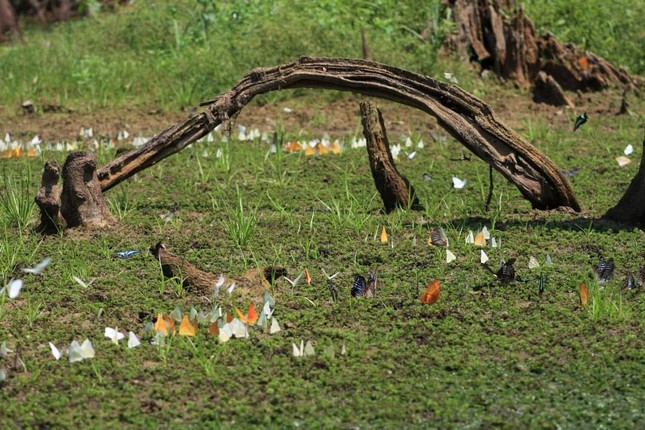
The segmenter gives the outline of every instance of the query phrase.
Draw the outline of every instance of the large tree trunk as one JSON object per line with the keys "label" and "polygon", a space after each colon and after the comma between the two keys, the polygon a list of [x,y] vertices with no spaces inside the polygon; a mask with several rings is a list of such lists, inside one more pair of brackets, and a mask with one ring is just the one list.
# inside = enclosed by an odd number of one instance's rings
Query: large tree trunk
{"label": "large tree trunk", "polygon": [[20,37],[21,34],[15,11],[9,0],[0,0],[0,42],[4,41],[8,37],[5,35],[12,33],[17,36]]}
{"label": "large tree trunk", "polygon": [[416,210],[424,210],[407,178],[399,173],[396,167],[391,153],[386,131],[381,112],[370,101],[361,101],[360,107],[364,135],[366,139],[368,155],[373,178],[377,189],[383,201],[386,214],[398,208],[410,208]]}
{"label": "large tree trunk", "polygon": [[610,209],[604,216],[604,218],[629,224],[645,226],[645,138],[643,144],[643,149],[639,169],[636,175],[633,179],[625,193],[616,206]]}
{"label": "large tree trunk", "polygon": [[98,176],[104,191],[142,170],[179,151],[205,135],[218,125],[233,117],[257,95],[277,90],[303,87],[352,91],[366,95],[384,98],[417,108],[435,117],[440,125],[477,156],[491,165],[516,186],[535,209],[549,209],[565,206],[579,211],[580,207],[568,182],[554,163],[499,120],[491,108],[482,101],[458,87],[404,70],[370,61],[336,58],[318,58],[302,57],[296,62],[269,68],[257,68],[241,80],[229,91],[206,103],[207,109],[184,123],[167,129],[140,148],[120,156],[99,170]]}
{"label": "large tree trunk", "polygon": [[[515,1],[477,0],[453,0],[451,4],[458,31],[458,35],[455,41],[458,48],[464,52],[471,51],[483,68],[493,69],[500,77],[513,81],[522,88],[532,88],[539,72],[543,72],[550,76],[565,90],[599,91],[612,85],[636,85],[634,81],[625,70],[617,68],[602,58],[592,53],[578,49],[572,44],[563,45],[550,35],[537,36],[533,22],[525,16],[523,6],[515,7]],[[515,8],[515,15],[510,19],[505,19],[501,8]],[[561,99],[563,105],[568,104]]]}

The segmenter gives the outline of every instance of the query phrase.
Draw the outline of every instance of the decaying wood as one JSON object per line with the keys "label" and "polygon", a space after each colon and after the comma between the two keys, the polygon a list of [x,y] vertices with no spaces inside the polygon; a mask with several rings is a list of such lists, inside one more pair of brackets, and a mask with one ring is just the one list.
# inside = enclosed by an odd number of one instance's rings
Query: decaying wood
{"label": "decaying wood", "polygon": [[9,0],[0,0],[0,43],[6,39],[6,35],[12,33],[17,37],[21,37],[21,34],[19,25],[15,11]]}
{"label": "decaying wood", "polygon": [[537,76],[534,82],[533,93],[533,101],[537,103],[542,103],[557,106],[567,106],[573,108],[574,105],[564,92],[558,83],[549,75],[542,71],[540,71]]}
{"label": "decaying wood", "polygon": [[257,95],[281,89],[312,88],[344,90],[387,99],[419,109],[435,117],[442,127],[477,156],[489,164],[515,185],[535,209],[549,209],[566,206],[578,211],[580,207],[572,190],[565,177],[553,162],[500,121],[487,104],[456,86],[404,70],[370,61],[336,58],[318,58],[302,57],[295,62],[270,68],[259,68],[252,71],[227,92],[206,103],[207,109],[182,124],[168,128],[141,147],[118,157],[99,170],[98,177],[104,191],[142,170],[181,150],[205,135],[219,124],[227,122]]}
{"label": "decaying wood", "polygon": [[107,206],[96,173],[97,161],[95,153],[76,152],[69,154],[61,172],[65,183],[59,184],[61,170],[58,164],[54,161],[47,162],[44,169],[40,190],[35,200],[41,211],[41,223],[37,230],[46,233],[52,233],[64,228],[82,226],[93,228],[99,228],[114,224],[116,221]]}
{"label": "decaying wood", "polygon": [[37,227],[37,231],[48,234],[57,232],[58,230],[67,227],[64,219],[60,213],[62,185],[59,182],[61,172],[59,164],[55,161],[50,161],[45,164],[41,182],[41,187],[35,199],[36,204],[39,206],[41,213],[41,224]]}
{"label": "decaying wood", "polygon": [[373,178],[377,189],[383,201],[385,211],[389,213],[397,208],[411,208],[415,210],[424,210],[407,178],[399,173],[396,167],[391,153],[386,131],[381,113],[374,104],[368,101],[361,101],[360,108],[364,135],[366,139],[368,155]]}
{"label": "decaying wood", "polygon": [[[540,71],[547,73],[565,90],[599,91],[611,85],[625,85],[632,86],[636,84],[625,70],[617,68],[604,59],[592,53],[578,49],[574,44],[562,44],[554,37],[550,35],[537,36],[533,22],[524,15],[523,6],[517,7],[515,1],[483,0],[455,0],[451,3],[458,34],[454,44],[464,52],[471,51],[482,67],[493,69],[500,77],[513,81],[522,88],[531,88]],[[502,10],[511,6],[515,11],[514,17],[507,19]]]}
{"label": "decaying wood", "polygon": [[151,254],[157,258],[161,264],[164,276],[171,278],[176,277],[182,280],[185,287],[190,288],[191,293],[208,297],[212,297],[216,284],[222,275],[224,282],[222,292],[232,284],[236,284],[234,291],[236,295],[240,295],[257,300],[261,297],[263,293],[271,290],[271,282],[280,276],[284,276],[288,273],[283,268],[269,267],[262,270],[250,269],[240,276],[233,276],[203,271],[182,258],[172,254],[167,250],[165,245],[160,242],[149,248]]}
{"label": "decaying wood", "polygon": [[64,180],[61,198],[60,214],[65,220],[68,227],[84,226],[89,227],[103,227],[113,224],[116,220],[110,212],[105,201],[96,172],[97,160],[95,153],[81,152],[72,152],[67,158],[62,170]]}
{"label": "decaying wood", "polygon": [[611,220],[628,224],[645,226],[645,138],[643,144],[643,149],[638,172],[631,182],[628,188],[616,206],[610,209],[604,216],[604,218]]}

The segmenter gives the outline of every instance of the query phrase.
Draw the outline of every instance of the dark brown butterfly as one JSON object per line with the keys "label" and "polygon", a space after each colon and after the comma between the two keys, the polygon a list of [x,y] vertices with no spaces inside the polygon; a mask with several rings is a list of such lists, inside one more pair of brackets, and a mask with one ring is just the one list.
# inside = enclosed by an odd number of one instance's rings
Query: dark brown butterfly
{"label": "dark brown butterfly", "polygon": [[374,297],[376,291],[377,283],[377,277],[376,273],[369,272],[367,281],[363,276],[359,274],[355,275],[353,286],[350,294],[354,297]]}
{"label": "dark brown butterfly", "polygon": [[636,278],[636,282],[639,288],[641,288],[645,287],[645,267],[641,266],[638,271]]}
{"label": "dark brown butterfly", "polygon": [[495,276],[497,280],[501,283],[506,284],[513,282],[515,279],[515,270],[513,265],[517,258],[512,258],[505,262],[503,261],[500,267],[496,272],[491,269],[486,262],[481,264],[485,269]]}
{"label": "dark brown butterfly", "polygon": [[605,260],[601,254],[598,254],[599,264],[594,267],[595,274],[599,285],[601,285],[610,280],[613,276],[615,265],[613,259]]}
{"label": "dark brown butterfly", "polygon": [[428,245],[442,247],[448,246],[448,239],[443,228],[439,227],[440,228],[435,228],[430,232],[430,236],[428,240]]}

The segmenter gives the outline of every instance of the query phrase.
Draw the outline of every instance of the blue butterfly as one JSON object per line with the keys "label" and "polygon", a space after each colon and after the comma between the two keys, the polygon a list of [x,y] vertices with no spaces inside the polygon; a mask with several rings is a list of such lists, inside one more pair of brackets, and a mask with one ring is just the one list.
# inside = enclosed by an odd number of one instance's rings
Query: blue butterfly
{"label": "blue butterfly", "polygon": [[350,294],[354,297],[364,296],[365,297],[374,297],[377,285],[377,277],[376,273],[369,272],[367,281],[363,276],[359,274],[355,275],[353,286]]}
{"label": "blue butterfly", "polygon": [[119,258],[126,259],[130,258],[135,255],[140,253],[142,251],[136,250],[130,250],[126,251],[123,251],[117,252],[116,251],[115,256]]}

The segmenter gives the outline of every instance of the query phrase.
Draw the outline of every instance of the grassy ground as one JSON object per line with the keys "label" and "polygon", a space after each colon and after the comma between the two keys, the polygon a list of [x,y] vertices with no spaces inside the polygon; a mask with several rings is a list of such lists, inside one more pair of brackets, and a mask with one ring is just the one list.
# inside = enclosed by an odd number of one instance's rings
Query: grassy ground
{"label": "grassy ground", "polygon": [[[464,70],[463,85],[494,106],[499,116],[565,170],[580,169],[570,180],[584,210],[579,214],[534,211],[515,188],[496,175],[492,210],[483,211],[489,167],[480,161],[456,161],[463,147],[442,133],[433,120],[408,109],[380,102],[393,143],[402,143],[401,133],[427,142],[412,160],[402,151],[397,165],[416,187],[425,211],[382,214],[364,149],[348,149],[358,123],[356,97],[261,98],[242,113],[237,122],[266,131],[281,130],[287,139],[321,137],[324,131],[343,140],[346,150],[339,155],[269,154],[269,143],[205,140],[107,192],[112,212],[120,218],[120,227],[100,232],[75,231],[44,238],[30,231],[36,222],[33,204],[44,160],[64,161],[63,153],[47,151],[36,159],[0,160],[0,273],[4,286],[15,273],[26,281],[17,298],[0,297],[0,339],[11,351],[0,362],[8,378],[0,384],[0,428],[127,427],[317,427],[602,428],[635,428],[644,422],[643,294],[621,291],[626,272],[645,264],[644,232],[596,220],[620,198],[637,169],[636,161],[620,169],[614,160],[629,142],[636,148],[631,160],[641,159],[642,102],[633,100],[634,116],[617,116],[620,93],[577,96],[577,110],[590,113],[590,121],[575,133],[570,132],[576,112],[531,105],[527,95],[480,80]],[[168,313],[175,308],[209,310],[213,303],[163,276],[158,262],[144,250],[158,241],[204,270],[235,274],[266,265],[286,266],[292,279],[307,268],[313,281],[292,287],[282,278],[271,288],[282,331],[272,336],[256,327],[247,339],[233,339],[222,345],[201,327],[197,337],[169,337],[163,346],[152,345],[143,328],[161,312]],[[163,118],[137,113],[130,122],[109,109],[93,113],[43,114],[28,118],[3,112],[0,132],[49,133],[47,140],[75,139],[79,126],[101,125],[103,137],[127,126],[133,135],[155,123],[171,125],[184,115],[173,112]],[[480,249],[463,242],[467,232],[485,227],[501,242],[501,248],[485,248],[493,266],[513,256],[521,281],[502,287],[479,267]],[[91,338],[97,357],[77,363],[52,358],[48,341],[61,348]],[[379,289],[375,299],[355,299],[349,295],[355,272],[365,275],[371,267],[379,272]],[[615,278],[600,291],[592,275],[598,250],[617,261]],[[430,228],[443,226],[458,261],[445,264],[445,249],[426,245]],[[106,326],[134,332],[142,339],[141,347],[128,349],[123,340],[117,347],[102,335]],[[139,107],[146,104],[138,86],[116,103],[107,89],[106,104]],[[432,306],[418,300],[425,286],[436,277],[441,283],[441,299]],[[312,340],[317,355],[295,359],[291,343]],[[14,270],[17,264],[32,266],[49,256],[53,263],[37,276]],[[60,92],[62,100],[96,107],[95,100],[82,90],[75,94]],[[321,270],[342,273],[334,280],[341,293],[333,303]],[[577,286],[584,280],[590,288],[590,303],[580,310]],[[246,308],[248,301],[223,293],[216,302]],[[113,252],[136,248],[145,252],[128,260],[115,259]],[[55,30],[53,36],[76,31],[91,24],[80,22]],[[451,188],[452,175],[469,180],[462,191]],[[185,103],[167,93],[168,107],[175,110]],[[113,149],[99,149],[102,163],[114,157]],[[66,86],[51,75],[51,94]],[[544,295],[538,295],[539,274],[547,277]],[[542,267],[528,269],[529,256],[535,256]],[[163,3],[135,3],[145,11]],[[389,234],[388,244],[378,239],[383,226]],[[153,101],[169,88],[151,89]],[[249,234],[241,237],[238,226],[251,225]],[[173,77],[157,70],[162,85]],[[171,209],[176,213],[168,222],[160,217]],[[73,280],[74,275],[90,284],[86,289]],[[202,86],[185,102],[202,97]],[[554,265],[544,265],[548,254]],[[339,354],[344,342],[348,354]],[[336,354],[325,352],[333,344]]]}

